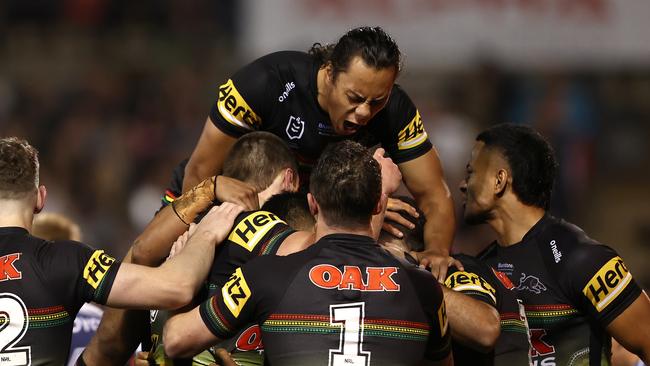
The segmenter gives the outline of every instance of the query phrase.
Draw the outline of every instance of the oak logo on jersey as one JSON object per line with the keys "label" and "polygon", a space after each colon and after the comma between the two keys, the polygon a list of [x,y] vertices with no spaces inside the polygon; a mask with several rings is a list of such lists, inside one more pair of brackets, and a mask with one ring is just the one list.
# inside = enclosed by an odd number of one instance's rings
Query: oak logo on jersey
{"label": "oak logo on jersey", "polygon": [[311,268],[309,275],[310,281],[315,285],[324,289],[354,290],[365,291],[400,291],[400,285],[391,277],[398,271],[397,267],[366,267],[366,280],[364,277],[360,268],[356,266],[344,266],[343,272],[335,266],[328,264],[320,264]]}
{"label": "oak logo on jersey", "polygon": [[266,211],[255,211],[247,216],[236,225],[229,235],[227,239],[243,247],[251,252],[262,238],[278,223],[286,223],[275,215]]}
{"label": "oak logo on jersey", "polygon": [[461,292],[468,291],[475,291],[487,295],[496,303],[496,296],[495,298],[496,290],[491,285],[480,276],[474,273],[462,271],[457,271],[448,277],[445,281],[445,285],[453,290]]}
{"label": "oak logo on jersey", "polygon": [[110,267],[115,261],[115,259],[109,256],[102,250],[96,250],[88,261],[84,269],[83,273],[83,277],[95,290],[101,282]]}
{"label": "oak logo on jersey", "polygon": [[20,259],[21,253],[13,253],[0,257],[0,282],[10,280],[17,280],[22,278],[22,273],[16,268],[14,263]]}
{"label": "oak logo on jersey", "polygon": [[235,126],[249,130],[256,130],[261,124],[261,119],[252,109],[247,103],[235,87],[231,78],[227,82],[219,87],[219,94],[217,104],[219,112],[224,119]]}
{"label": "oak logo on jersey", "polygon": [[243,307],[251,295],[251,292],[242,273],[241,268],[237,268],[222,288],[221,292],[224,302],[235,318],[238,317]]}
{"label": "oak logo on jersey", "polygon": [[264,348],[261,336],[261,331],[260,326],[256,324],[251,326],[242,332],[239,336],[236,341],[236,349],[239,351],[252,351],[263,350]]}
{"label": "oak logo on jersey", "polygon": [[416,147],[425,142],[427,138],[427,134],[424,129],[422,120],[420,116],[419,111],[416,111],[415,117],[410,121],[408,125],[401,130],[398,135],[398,150],[404,150]]}
{"label": "oak logo on jersey", "polygon": [[632,276],[621,258],[617,256],[611,259],[600,268],[583,289],[583,293],[591,302],[599,313],[601,311],[623,291],[632,280]]}

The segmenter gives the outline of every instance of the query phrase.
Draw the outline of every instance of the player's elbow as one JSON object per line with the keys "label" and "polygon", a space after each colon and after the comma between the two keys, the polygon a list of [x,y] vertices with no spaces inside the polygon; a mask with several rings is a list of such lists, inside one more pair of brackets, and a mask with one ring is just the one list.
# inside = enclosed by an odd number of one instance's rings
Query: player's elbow
{"label": "player's elbow", "polygon": [[190,338],[185,335],[182,328],[177,327],[177,319],[171,318],[166,323],[163,330],[163,342],[165,354],[171,358],[179,358],[192,356],[192,351],[189,342]]}
{"label": "player's elbow", "polygon": [[484,320],[481,324],[480,331],[476,332],[474,340],[477,350],[483,352],[490,352],[494,347],[500,335],[500,319],[499,315],[493,307],[489,313],[485,314]]}
{"label": "player's elbow", "polygon": [[184,306],[189,304],[192,301],[194,296],[193,285],[188,283],[170,283],[168,286],[168,294],[167,298],[168,302],[166,308],[171,309],[177,309]]}
{"label": "player's elbow", "polygon": [[160,258],[154,258],[150,250],[148,250],[144,239],[140,235],[134,242],[132,246],[131,253],[131,262],[135,264],[143,265],[152,267],[160,265]]}

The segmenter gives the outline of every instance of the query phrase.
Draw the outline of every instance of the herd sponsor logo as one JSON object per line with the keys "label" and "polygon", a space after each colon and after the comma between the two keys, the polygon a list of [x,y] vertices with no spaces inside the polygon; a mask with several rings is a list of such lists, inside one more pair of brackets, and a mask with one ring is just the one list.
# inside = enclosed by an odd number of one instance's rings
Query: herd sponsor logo
{"label": "herd sponsor logo", "polygon": [[290,116],[286,129],[286,133],[290,140],[299,139],[301,138],[304,132],[305,126],[305,122],[298,117]]}
{"label": "herd sponsor logo", "polygon": [[225,304],[236,319],[238,317],[243,307],[251,296],[251,292],[242,273],[241,268],[237,268],[235,272],[231,276],[221,290],[222,297]]}
{"label": "herd sponsor logo", "polygon": [[358,266],[344,266],[343,272],[335,266],[328,264],[320,264],[311,268],[309,275],[310,281],[315,285],[324,289],[352,290],[365,291],[400,291],[400,285],[391,277],[398,272],[398,267],[366,267],[365,280],[361,270]]}
{"label": "herd sponsor logo", "polygon": [[499,281],[501,282],[506,289],[511,290],[514,288],[514,285],[508,276],[504,273],[500,271],[495,270],[494,268],[490,268]]}
{"label": "herd sponsor logo", "polygon": [[275,215],[267,211],[255,211],[247,216],[235,226],[228,236],[228,240],[229,240],[243,247],[251,252],[262,238],[278,223],[286,223]]}
{"label": "herd sponsor logo", "polygon": [[240,334],[236,341],[236,349],[239,351],[260,351],[264,349],[264,347],[261,336],[262,336],[261,330],[258,325],[252,325]]}
{"label": "herd sponsor logo", "polygon": [[427,134],[424,128],[422,120],[420,116],[419,111],[416,111],[415,117],[399,132],[398,137],[398,150],[404,150],[416,147],[425,142],[427,138]]}
{"label": "herd sponsor logo", "polygon": [[461,292],[468,291],[475,291],[487,295],[496,303],[496,290],[486,281],[480,276],[474,273],[462,271],[458,271],[449,276],[445,281],[445,285],[453,290]]}
{"label": "herd sponsor logo", "polygon": [[115,261],[115,259],[109,256],[102,250],[96,250],[88,261],[84,269],[83,273],[83,277],[87,282],[90,285],[95,289],[96,289],[106,274],[108,270]]}
{"label": "herd sponsor logo", "polygon": [[285,85],[285,89],[283,93],[278,97],[278,101],[281,103],[285,101],[287,98],[289,94],[295,87],[295,84],[292,80],[291,82],[287,82]]}
{"label": "herd sponsor logo", "polygon": [[632,276],[621,258],[617,256],[611,259],[600,268],[583,289],[583,293],[590,301],[599,313],[622,292],[632,280]]}
{"label": "herd sponsor logo", "polygon": [[558,250],[557,245],[555,240],[551,240],[549,243],[549,244],[551,248],[555,263],[559,263],[561,261],[562,253]]}
{"label": "herd sponsor logo", "polygon": [[261,124],[261,119],[252,109],[247,103],[235,87],[233,82],[230,78],[227,82],[219,87],[219,94],[217,103],[217,107],[222,117],[235,126],[249,130],[257,130]]}
{"label": "herd sponsor logo", "polygon": [[13,253],[0,257],[0,282],[11,280],[18,280],[22,278],[22,272],[15,267],[15,263],[20,259],[21,253]]}

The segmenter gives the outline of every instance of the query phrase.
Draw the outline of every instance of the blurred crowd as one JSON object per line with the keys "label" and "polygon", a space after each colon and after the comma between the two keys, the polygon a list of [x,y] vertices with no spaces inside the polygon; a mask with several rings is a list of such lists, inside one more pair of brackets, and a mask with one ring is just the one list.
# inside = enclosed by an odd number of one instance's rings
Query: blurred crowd
{"label": "blurred crowd", "polygon": [[[246,61],[238,56],[236,39],[239,31],[237,1],[113,1],[103,0],[29,1],[7,0],[0,3],[0,135],[25,137],[41,151],[41,181],[49,188],[48,210],[65,212],[80,223],[88,242],[112,249],[115,256],[122,256],[158,207],[173,167],[191,152],[217,92],[217,86]],[[597,239],[618,249],[642,286],[650,284],[650,271],[644,268],[643,258],[648,258],[650,237],[650,143],[650,64],[647,69],[507,70],[488,60],[477,61],[475,68],[462,70],[410,69],[407,61],[399,80],[419,107],[431,139],[440,152],[447,179],[456,203],[469,148],[477,132],[496,122],[529,123],[551,139],[560,159],[561,173],[552,211],[579,225]],[[474,254],[489,241],[490,231],[459,226],[454,249]]]}

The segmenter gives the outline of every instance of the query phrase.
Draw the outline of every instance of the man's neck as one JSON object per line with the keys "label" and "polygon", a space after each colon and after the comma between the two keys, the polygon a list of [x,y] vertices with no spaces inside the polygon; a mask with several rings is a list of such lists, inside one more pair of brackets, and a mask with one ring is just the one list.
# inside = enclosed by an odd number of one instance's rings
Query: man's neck
{"label": "man's neck", "polygon": [[316,79],[317,98],[317,102],[322,110],[328,112],[328,107],[326,101],[325,88],[325,84],[326,80],[324,79],[327,77],[327,73],[326,68],[322,67],[318,70]]}
{"label": "man's neck", "polygon": [[320,240],[322,237],[333,234],[349,234],[360,235],[364,236],[373,237],[372,229],[369,224],[364,226],[354,227],[342,227],[333,225],[329,225],[321,218],[319,218],[316,223],[315,240],[316,241]]}
{"label": "man's neck", "polygon": [[31,232],[34,213],[33,214],[33,209],[30,210],[26,208],[24,202],[20,200],[0,200],[0,227],[21,227]]}
{"label": "man's neck", "polygon": [[500,208],[494,218],[489,220],[490,226],[494,229],[497,234],[497,240],[499,245],[503,247],[507,247],[522,241],[524,237],[530,230],[545,214],[545,210],[538,207],[525,205],[520,203],[516,203],[518,204]]}

